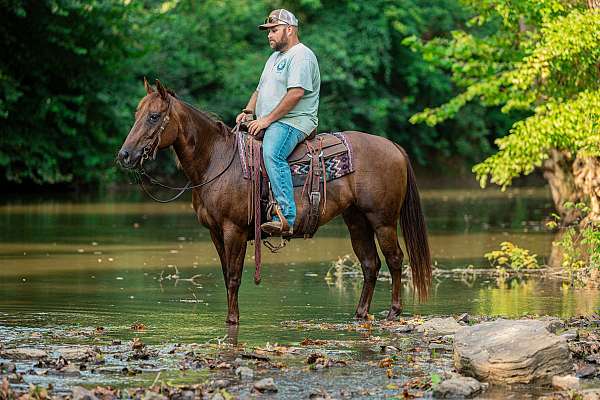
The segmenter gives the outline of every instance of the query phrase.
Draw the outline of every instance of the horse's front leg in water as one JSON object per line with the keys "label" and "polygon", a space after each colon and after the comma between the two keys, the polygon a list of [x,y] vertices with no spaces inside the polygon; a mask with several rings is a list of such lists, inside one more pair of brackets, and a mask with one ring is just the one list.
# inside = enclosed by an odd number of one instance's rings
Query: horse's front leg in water
{"label": "horse's front leg in water", "polygon": [[238,291],[241,283],[242,273],[247,243],[247,231],[234,224],[224,225],[223,232],[225,259],[226,264],[225,268],[227,272],[226,277],[227,281],[228,311],[226,322],[229,324],[239,324]]}

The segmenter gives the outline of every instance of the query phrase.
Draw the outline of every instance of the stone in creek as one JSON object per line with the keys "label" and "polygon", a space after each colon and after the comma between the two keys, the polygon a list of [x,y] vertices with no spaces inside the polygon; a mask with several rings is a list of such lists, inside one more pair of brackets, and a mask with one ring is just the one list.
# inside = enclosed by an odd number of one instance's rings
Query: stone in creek
{"label": "stone in creek", "polygon": [[444,381],[435,387],[433,393],[436,398],[466,398],[471,397],[483,391],[487,388],[487,384],[483,384],[471,377],[455,377]]}
{"label": "stone in creek", "polygon": [[396,333],[408,333],[413,331],[415,327],[413,326],[415,325],[408,324],[406,325],[401,325],[393,329],[393,332]]}
{"label": "stone in creek", "polygon": [[533,382],[548,383],[553,376],[568,374],[572,369],[572,362],[566,339],[548,332],[546,321],[526,320],[505,320],[499,320],[461,328],[456,334],[454,340],[454,363],[457,370],[462,374],[472,376],[478,379],[496,383],[529,383]]}
{"label": "stone in creek", "polygon": [[8,363],[0,363],[0,374],[3,373],[15,373],[17,369],[16,366],[16,364],[11,362],[6,362]]}
{"label": "stone in creek", "polygon": [[48,357],[48,353],[44,351],[39,349],[29,348],[17,348],[13,349],[5,349],[0,353],[0,357],[13,360],[21,360],[40,359]]}
{"label": "stone in creek", "polygon": [[70,347],[62,347],[57,349],[57,352],[65,359],[69,361],[87,361],[94,360],[98,354],[92,347],[88,346],[72,346]]}
{"label": "stone in creek", "polygon": [[567,375],[565,376],[554,376],[552,379],[552,386],[560,390],[564,390],[579,389],[580,387],[580,383],[579,378],[572,375]]}
{"label": "stone in creek", "polygon": [[225,399],[221,393],[216,393],[209,399],[212,400],[225,400]]}
{"label": "stone in creek", "polygon": [[242,378],[243,379],[252,379],[254,376],[254,371],[247,367],[245,367],[241,366],[243,367],[239,367],[235,370],[235,374]]}
{"label": "stone in creek", "polygon": [[273,379],[274,378],[265,378],[258,381],[257,381],[253,384],[253,388],[258,391],[262,393],[263,392],[276,392],[279,390],[278,389]]}
{"label": "stone in creek", "polygon": [[424,333],[431,335],[438,335],[442,336],[455,334],[462,326],[456,322],[455,318],[449,317],[447,318],[434,318],[425,322],[421,325],[417,326],[416,330],[419,332]]}
{"label": "stone in creek", "polygon": [[210,383],[213,388],[220,389],[228,387],[230,384],[231,383],[227,380],[222,379],[218,379]]}
{"label": "stone in creek", "polygon": [[578,333],[577,329],[570,329],[566,331],[562,333],[561,332],[561,336],[568,340],[576,340],[578,337]]}
{"label": "stone in creek", "polygon": [[72,400],[98,400],[98,399],[94,394],[94,393],[84,388],[79,386],[75,386],[72,390],[72,397],[71,395]]}
{"label": "stone in creek", "polygon": [[581,366],[576,369],[576,377],[581,378],[593,377],[596,373],[596,368],[591,365],[587,364],[582,366]]}
{"label": "stone in creek", "polygon": [[154,392],[150,390],[147,390],[144,395],[142,399],[143,400],[168,400],[168,398],[158,393]]}
{"label": "stone in creek", "polygon": [[48,374],[51,375],[56,375],[70,377],[76,377],[80,376],[80,372],[79,368],[73,365],[68,365],[60,369],[54,370],[55,369],[48,370]]}

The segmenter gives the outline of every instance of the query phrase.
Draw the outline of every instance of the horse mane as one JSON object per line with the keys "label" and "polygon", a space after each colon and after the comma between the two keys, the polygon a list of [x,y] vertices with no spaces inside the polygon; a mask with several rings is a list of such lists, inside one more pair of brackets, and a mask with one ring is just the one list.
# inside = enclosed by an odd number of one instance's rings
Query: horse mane
{"label": "horse mane", "polygon": [[174,90],[170,89],[171,88],[166,88],[166,92],[182,103],[189,107],[196,112],[200,114],[207,119],[216,125],[220,132],[221,133],[227,135],[231,134],[231,128],[226,125],[219,117],[216,113],[205,111],[200,109],[177,96]]}
{"label": "horse mane", "polygon": [[[210,112],[202,110],[184,100],[177,96],[174,90],[169,88],[165,88],[166,92],[177,100],[201,115],[203,117],[211,122],[215,124],[220,134],[224,136],[230,136],[232,132],[231,128],[230,128],[219,118],[217,114]],[[177,169],[182,170],[182,165],[173,147],[170,148],[174,157]]]}

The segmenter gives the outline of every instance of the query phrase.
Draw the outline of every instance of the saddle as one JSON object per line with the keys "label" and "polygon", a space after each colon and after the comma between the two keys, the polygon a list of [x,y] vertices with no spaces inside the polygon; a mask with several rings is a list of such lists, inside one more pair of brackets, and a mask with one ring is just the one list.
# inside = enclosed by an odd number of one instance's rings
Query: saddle
{"label": "saddle", "polygon": [[312,133],[294,149],[288,158],[294,187],[302,187],[300,199],[301,204],[297,204],[298,213],[292,235],[283,236],[281,245],[277,246],[270,243],[268,235],[260,230],[260,224],[271,220],[277,214],[281,221],[285,221],[274,199],[262,155],[262,135],[253,136],[243,132],[243,126],[238,136],[240,153],[244,178],[250,181],[248,205],[248,222],[254,225],[254,232],[250,232],[249,240],[255,239],[255,261],[256,265],[255,282],[260,282],[260,240],[265,239],[264,243],[274,253],[286,244],[290,239],[300,237],[309,238],[313,236],[319,225],[320,216],[325,212],[327,204],[326,199],[327,182],[353,172],[352,151],[350,144],[342,133]]}

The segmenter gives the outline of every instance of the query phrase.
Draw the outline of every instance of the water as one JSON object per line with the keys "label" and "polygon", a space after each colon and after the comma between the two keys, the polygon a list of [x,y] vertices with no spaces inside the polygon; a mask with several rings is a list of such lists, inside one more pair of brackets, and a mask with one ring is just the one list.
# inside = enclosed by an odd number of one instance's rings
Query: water
{"label": "water", "polygon": [[[78,378],[26,375],[25,382],[44,385],[51,383],[59,391],[74,385],[115,385],[120,388],[153,383],[158,368],[170,382],[202,382],[219,374],[205,370],[179,371],[177,360],[170,358],[163,347],[174,344],[217,342],[228,335],[246,346],[265,347],[269,342],[296,346],[305,338],[337,340],[338,345],[319,350],[331,357],[348,360],[350,367],[307,374],[301,356],[297,366],[281,372],[269,371],[266,376],[274,376],[280,389],[279,398],[307,398],[309,389],[324,388],[335,394],[358,385],[367,391],[354,394],[354,398],[382,398],[397,395],[412,376],[420,379],[452,369],[449,357],[434,360],[426,349],[413,356],[421,360],[413,365],[402,363],[394,367],[398,377],[389,380],[384,369],[373,366],[384,356],[378,351],[380,339],[355,330],[303,329],[288,321],[310,321],[311,327],[323,323],[346,323],[351,321],[360,295],[361,281],[350,279],[326,281],[325,276],[333,261],[352,253],[348,233],[340,218],[321,229],[313,240],[294,240],[279,254],[270,254],[264,249],[263,278],[260,286],[253,285],[253,250],[249,247],[240,295],[240,329],[231,331],[224,323],[227,307],[221,268],[207,231],[197,223],[188,200],[164,205],[148,202],[135,191],[90,198],[4,199],[0,211],[0,346],[29,345],[50,349],[59,344],[87,344],[110,345],[112,339],[127,341],[137,336],[162,352],[154,367],[124,362],[115,357],[121,350],[106,346],[107,367],[120,371],[123,365],[143,371],[134,377],[112,373],[83,372]],[[553,235],[544,230],[542,221],[552,211],[549,193],[543,189],[514,189],[505,194],[495,190],[423,190],[422,195],[434,261],[439,268],[487,267],[483,254],[498,248],[501,241],[511,241],[534,252],[542,264],[550,254]],[[430,300],[423,304],[415,303],[409,283],[402,288],[406,316],[459,314],[515,316],[535,314],[565,317],[595,312],[600,304],[598,290],[574,289],[554,279],[530,278],[500,280],[490,277],[465,276],[435,279]],[[378,282],[370,311],[379,320],[389,307],[391,284],[385,280]],[[410,335],[386,339],[410,352],[416,338]],[[506,389],[490,389],[486,398],[505,398]],[[510,389],[518,395],[542,393],[538,389]],[[246,395],[250,389],[242,382],[235,392]],[[145,331],[131,331],[134,323],[145,324]],[[31,363],[17,364],[20,370],[31,370]],[[100,338],[89,333],[102,326]]]}
{"label": "water", "polygon": [[[158,343],[165,340],[182,342],[203,341],[225,335],[226,296],[220,265],[206,229],[198,225],[187,200],[166,205],[128,198],[136,194],[118,195],[99,200],[72,201],[65,199],[26,201],[7,201],[0,209],[0,327],[102,327],[115,336],[131,335],[129,328],[136,321],[149,327],[144,338]],[[294,240],[281,254],[264,254],[263,283],[256,287],[252,281],[252,247],[248,253],[240,298],[241,323],[238,339],[251,343],[269,342],[292,343],[302,339],[307,333],[287,330],[281,323],[288,320],[307,320],[342,322],[351,319],[360,294],[361,282],[351,280],[332,285],[323,279],[332,261],[352,252],[346,229],[341,219],[322,228],[313,240]],[[532,250],[543,261],[549,255],[553,236],[545,231],[540,222],[549,212],[549,194],[544,189],[518,189],[507,194],[492,190],[451,190],[423,191],[422,198],[429,228],[433,258],[439,267],[487,266],[483,254],[507,240]],[[431,299],[425,304],[414,303],[410,286],[403,287],[406,314],[450,314],[463,313],[514,316],[529,314],[568,316],[594,312],[600,303],[597,292],[569,288],[554,280],[529,279],[498,282],[492,278],[465,279],[449,278],[436,280]],[[390,301],[390,282],[378,282],[371,310],[376,315],[386,310]],[[177,269],[180,280],[170,279]],[[346,333],[328,333],[335,337]]]}

